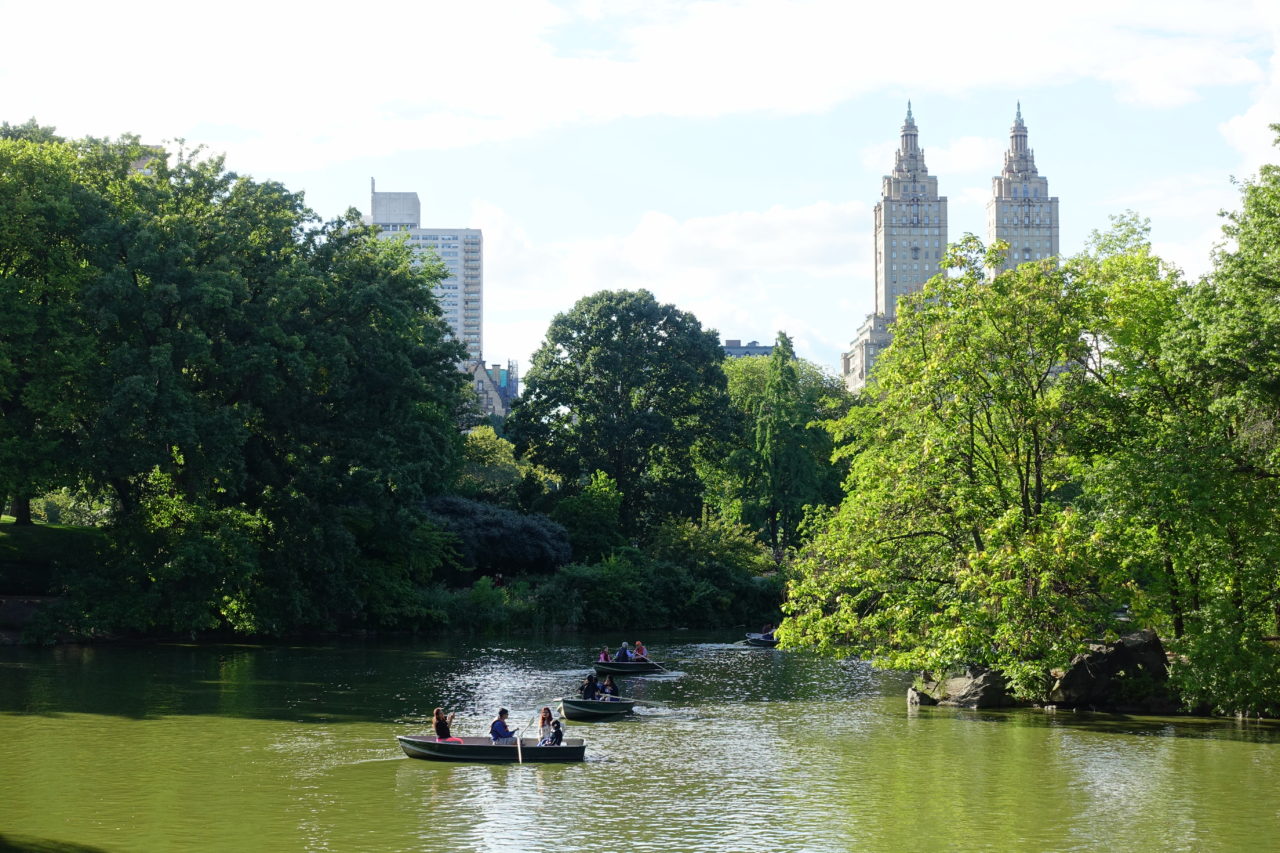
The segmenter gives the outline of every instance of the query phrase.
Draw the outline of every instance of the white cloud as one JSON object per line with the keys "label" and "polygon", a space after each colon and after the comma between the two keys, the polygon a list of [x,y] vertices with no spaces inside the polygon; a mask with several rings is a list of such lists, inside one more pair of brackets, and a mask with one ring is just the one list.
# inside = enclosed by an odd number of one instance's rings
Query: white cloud
{"label": "white cloud", "polygon": [[912,18],[932,25],[902,29],[898,7],[831,0],[738,0],[557,4],[541,0],[414,5],[358,13],[349,3],[241,3],[223,2],[215,13],[200,5],[149,2],[85,5],[69,16],[56,4],[4,3],[0,7],[10,33],[58,33],[56,46],[43,38],[9,39],[0,66],[0,83],[13,116],[37,115],[73,135],[133,130],[153,139],[183,134],[221,149],[232,143],[253,172],[314,167],[360,155],[453,147],[526,136],[568,124],[652,115],[711,117],[747,113],[815,113],[873,91],[967,93],[983,86],[1004,89],[1095,79],[1112,83],[1121,97],[1152,105],[1177,105],[1202,96],[1207,87],[1264,80],[1257,60],[1275,12],[1248,3],[1116,3],[1084,0],[1069,8],[1028,5],[1010,27],[1005,4],[921,2],[912,7]]}
{"label": "white cloud", "polygon": [[486,250],[486,349],[499,358],[514,358],[526,364],[555,314],[569,310],[579,298],[602,289],[649,289],[659,299],[696,314],[705,327],[716,328],[726,337],[768,340],[780,329],[795,337],[800,354],[829,365],[870,307],[872,270],[869,205],[859,202],[840,204],[821,202],[801,207],[781,207],[682,220],[654,210],[644,214],[630,232],[597,239],[536,246],[497,204],[478,204],[473,222],[485,230]]}

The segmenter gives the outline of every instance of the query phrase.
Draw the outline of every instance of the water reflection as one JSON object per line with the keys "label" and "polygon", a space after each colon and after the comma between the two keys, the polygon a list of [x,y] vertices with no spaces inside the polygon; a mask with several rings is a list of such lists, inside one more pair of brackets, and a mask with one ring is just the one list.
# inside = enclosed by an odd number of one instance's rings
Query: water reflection
{"label": "water reflection", "polygon": [[568,725],[588,742],[588,761],[578,765],[487,766],[409,760],[398,751],[393,735],[425,730],[435,705],[456,711],[455,732],[481,735],[500,706],[510,708],[515,725],[576,687],[606,636],[518,643],[412,642],[333,644],[323,647],[187,646],[0,651],[0,827],[14,836],[107,850],[310,850],[663,851],[812,851],[940,849],[1167,850],[1247,849],[1280,831],[1275,791],[1280,789],[1280,738],[1274,725],[1017,711],[907,710],[904,675],[768,649],[745,649],[713,638],[674,634],[651,641],[651,652],[676,673],[619,679],[623,692],[648,703],[616,722]]}

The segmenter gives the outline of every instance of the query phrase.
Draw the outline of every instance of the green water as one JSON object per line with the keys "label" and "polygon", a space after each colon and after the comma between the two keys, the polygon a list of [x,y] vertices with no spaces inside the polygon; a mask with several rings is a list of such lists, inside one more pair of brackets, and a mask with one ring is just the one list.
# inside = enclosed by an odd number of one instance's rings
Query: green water
{"label": "green water", "polygon": [[594,649],[619,637],[466,644],[407,640],[310,646],[121,646],[0,649],[0,850],[127,851],[709,851],[986,850],[1181,851],[1280,849],[1280,728],[1268,724],[1017,712],[907,711],[904,676],[792,653],[735,647],[732,636],[645,635],[650,651],[676,673],[622,681],[624,692],[656,703],[626,721],[570,725],[589,744],[585,764],[491,766],[412,761],[400,753],[393,735],[423,731],[436,704],[457,711],[455,734],[482,734],[498,705],[507,705],[518,722],[580,680]]}

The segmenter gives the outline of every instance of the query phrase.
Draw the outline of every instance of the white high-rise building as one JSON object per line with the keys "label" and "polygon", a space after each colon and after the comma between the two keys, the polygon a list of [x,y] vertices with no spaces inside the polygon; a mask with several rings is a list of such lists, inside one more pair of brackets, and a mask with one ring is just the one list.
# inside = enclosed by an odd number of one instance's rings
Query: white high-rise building
{"label": "white high-rise building", "polygon": [[1001,271],[1029,261],[1058,257],[1059,252],[1059,198],[1049,196],[1047,179],[1038,175],[1034,160],[1034,152],[1028,145],[1028,133],[1022,118],[1019,103],[1011,130],[1010,145],[1004,156],[1004,165],[1001,174],[993,178],[992,197],[987,205],[987,232],[989,244],[1001,239],[1009,244],[1009,252]]}
{"label": "white high-rise building", "polygon": [[867,317],[842,359],[842,374],[847,387],[856,391],[864,385],[875,360],[891,339],[890,325],[896,316],[897,301],[901,296],[919,291],[929,279],[938,273],[947,242],[947,198],[938,195],[937,178],[928,174],[923,149],[918,146],[918,131],[909,102],[893,171],[882,179],[882,198],[875,208],[875,312]]}
{"label": "white high-rise building", "polygon": [[483,238],[481,230],[462,228],[421,228],[421,207],[417,192],[377,192],[375,184],[371,178],[371,223],[382,228],[382,236],[391,237],[406,234],[410,247],[417,253],[435,252],[447,267],[449,276],[437,285],[436,293],[445,319],[456,338],[466,346],[469,362],[480,362],[483,352]]}

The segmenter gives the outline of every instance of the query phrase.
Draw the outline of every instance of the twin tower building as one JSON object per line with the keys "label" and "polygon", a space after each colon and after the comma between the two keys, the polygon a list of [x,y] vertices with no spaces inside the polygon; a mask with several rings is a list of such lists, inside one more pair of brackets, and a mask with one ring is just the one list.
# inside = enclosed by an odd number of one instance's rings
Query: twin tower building
{"label": "twin tower building", "polygon": [[[875,206],[875,310],[860,327],[849,351],[842,356],[842,373],[846,386],[855,391],[862,388],[879,353],[889,345],[899,297],[921,290],[927,281],[939,272],[948,239],[947,198],[938,194],[937,178],[929,174],[909,104],[892,174],[883,177],[881,201]],[[1047,179],[1038,175],[1019,103],[1001,173],[993,178],[992,195],[987,204],[987,243],[1002,240],[1010,245],[1005,267],[1059,255],[1059,221],[1058,198],[1049,196]]]}

